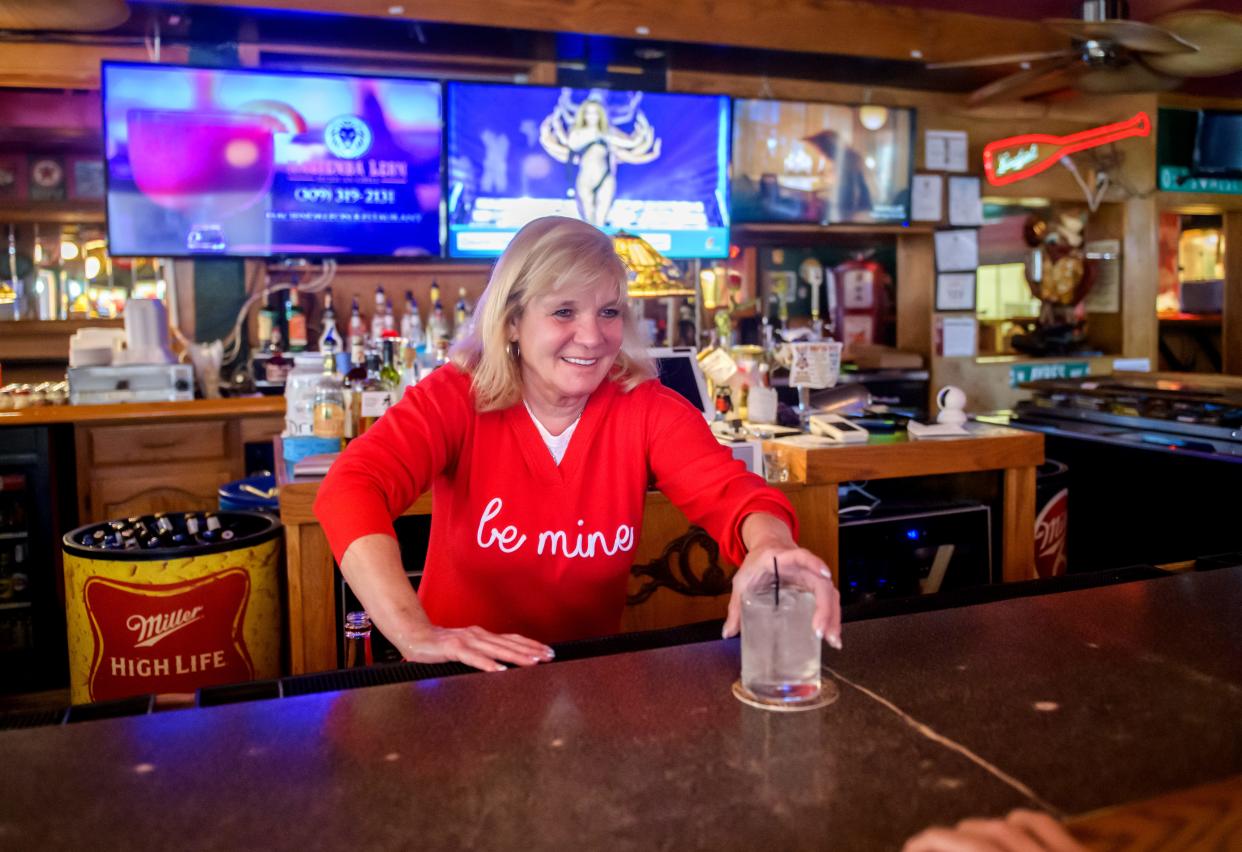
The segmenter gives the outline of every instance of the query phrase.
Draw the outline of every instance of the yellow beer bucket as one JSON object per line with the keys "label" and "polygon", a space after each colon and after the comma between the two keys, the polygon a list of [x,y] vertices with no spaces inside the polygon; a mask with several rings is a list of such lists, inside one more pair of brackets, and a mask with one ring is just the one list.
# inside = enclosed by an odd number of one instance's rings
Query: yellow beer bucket
{"label": "yellow beer bucket", "polygon": [[281,618],[279,560],[282,528],[278,520],[261,512],[216,513],[213,520],[197,513],[175,513],[88,525],[64,535],[65,588],[71,699],[76,704],[150,693],[190,693],[203,686],[274,677],[280,675]]}

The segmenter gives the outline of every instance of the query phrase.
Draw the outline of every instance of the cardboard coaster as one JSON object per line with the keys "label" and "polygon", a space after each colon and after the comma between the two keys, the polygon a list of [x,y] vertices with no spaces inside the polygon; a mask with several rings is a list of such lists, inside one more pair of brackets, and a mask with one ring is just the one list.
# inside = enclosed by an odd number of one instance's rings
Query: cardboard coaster
{"label": "cardboard coaster", "polygon": [[810,701],[797,703],[763,699],[756,696],[742,686],[740,679],[734,682],[732,689],[733,695],[741,702],[755,708],[768,711],[783,712],[798,712],[823,708],[835,702],[839,697],[839,689],[834,681],[825,677],[821,677],[819,695]]}

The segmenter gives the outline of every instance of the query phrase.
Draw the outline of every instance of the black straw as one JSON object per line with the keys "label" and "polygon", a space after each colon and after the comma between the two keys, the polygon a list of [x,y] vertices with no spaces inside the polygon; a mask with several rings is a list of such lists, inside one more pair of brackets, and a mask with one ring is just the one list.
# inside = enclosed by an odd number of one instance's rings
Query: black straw
{"label": "black straw", "polygon": [[774,555],[773,559],[773,563],[775,579],[774,594],[774,607],[779,608],[780,577],[777,559]]}

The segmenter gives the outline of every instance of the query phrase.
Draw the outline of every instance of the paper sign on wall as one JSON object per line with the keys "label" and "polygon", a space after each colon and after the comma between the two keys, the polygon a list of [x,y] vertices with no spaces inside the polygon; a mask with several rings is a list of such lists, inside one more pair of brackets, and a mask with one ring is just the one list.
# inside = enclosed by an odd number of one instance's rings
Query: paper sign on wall
{"label": "paper sign on wall", "polygon": [[976,276],[975,272],[963,272],[961,273],[942,273],[937,276],[935,304],[935,311],[971,311],[975,310]]}
{"label": "paper sign on wall", "polygon": [[943,216],[942,202],[943,188],[943,178],[939,175],[916,174],[913,179],[911,193],[911,219],[915,221],[924,221],[939,222]]}
{"label": "paper sign on wall", "polygon": [[975,317],[951,317],[947,316],[936,318],[940,331],[940,354],[945,357],[972,357],[976,355],[978,326]]}
{"label": "paper sign on wall", "polygon": [[981,183],[978,177],[950,177],[948,189],[949,224],[956,226],[979,226],[983,224],[983,211],[980,193]]}
{"label": "paper sign on wall", "polygon": [[925,158],[925,168],[934,171],[966,172],[968,168],[968,141],[966,131],[927,130],[925,134],[924,150]]}
{"label": "paper sign on wall", "polygon": [[934,236],[935,252],[937,270],[945,272],[957,272],[974,271],[978,266],[978,233],[974,229],[936,231]]}

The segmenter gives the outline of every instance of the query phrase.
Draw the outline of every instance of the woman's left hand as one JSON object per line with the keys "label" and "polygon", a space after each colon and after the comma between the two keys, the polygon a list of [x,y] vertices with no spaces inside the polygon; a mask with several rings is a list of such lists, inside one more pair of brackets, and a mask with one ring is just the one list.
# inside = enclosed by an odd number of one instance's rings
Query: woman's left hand
{"label": "woman's left hand", "polygon": [[782,575],[814,592],[816,604],[812,625],[818,636],[825,639],[832,648],[841,649],[841,611],[839,595],[827,565],[812,552],[797,545],[785,523],[772,515],[757,513],[748,516],[743,523],[742,537],[747,546],[747,556],[732,579],[732,591],[722,637],[727,638],[740,633],[743,591],[760,575],[771,568],[774,557]]}

